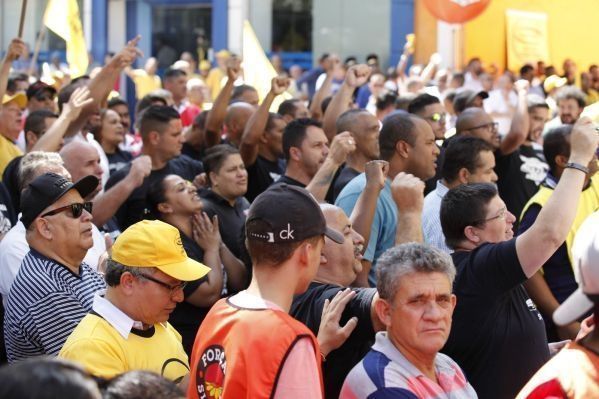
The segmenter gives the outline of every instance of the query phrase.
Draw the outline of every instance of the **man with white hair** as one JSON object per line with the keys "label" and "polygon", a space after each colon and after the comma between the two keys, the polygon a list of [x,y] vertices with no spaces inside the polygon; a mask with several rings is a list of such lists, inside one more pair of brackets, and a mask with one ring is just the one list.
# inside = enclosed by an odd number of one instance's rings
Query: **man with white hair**
{"label": "man with white hair", "polygon": [[449,357],[439,352],[447,340],[451,327],[452,315],[456,302],[456,297],[452,292],[452,285],[456,272],[449,255],[433,247],[416,243],[400,244],[388,250],[379,258],[377,265],[377,289],[380,297],[375,304],[376,315],[386,325],[386,332],[377,333],[375,343],[369,353],[350,373],[346,379],[340,395],[341,399],[404,397],[424,397],[477,398],[476,393],[457,364]]}

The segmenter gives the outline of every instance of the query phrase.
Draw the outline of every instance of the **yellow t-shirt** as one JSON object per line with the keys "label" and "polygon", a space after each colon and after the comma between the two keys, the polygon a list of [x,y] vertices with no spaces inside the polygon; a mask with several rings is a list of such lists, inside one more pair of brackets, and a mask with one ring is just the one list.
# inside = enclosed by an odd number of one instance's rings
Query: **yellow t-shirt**
{"label": "yellow t-shirt", "polygon": [[90,313],[84,317],[68,338],[58,356],[67,359],[81,363],[86,370],[96,376],[107,378],[132,370],[142,370],[153,371],[170,380],[178,382],[189,373],[189,367],[188,358],[181,344],[181,336],[169,323],[157,324],[148,330],[132,330],[126,339],[112,326],[100,316]]}
{"label": "yellow t-shirt", "polygon": [[11,141],[4,136],[5,135],[0,134],[0,182],[2,179],[2,175],[6,167],[10,161],[18,156],[23,155],[20,149]]}
{"label": "yellow t-shirt", "polygon": [[222,88],[222,81],[226,74],[220,68],[216,67],[211,69],[207,77],[205,82],[208,87],[210,91],[212,103],[216,99]]}
{"label": "yellow t-shirt", "polygon": [[146,95],[151,92],[162,88],[161,79],[158,75],[148,75],[146,71],[142,69],[137,69],[133,71],[133,80],[135,84],[136,90],[136,98],[139,99],[143,98]]}

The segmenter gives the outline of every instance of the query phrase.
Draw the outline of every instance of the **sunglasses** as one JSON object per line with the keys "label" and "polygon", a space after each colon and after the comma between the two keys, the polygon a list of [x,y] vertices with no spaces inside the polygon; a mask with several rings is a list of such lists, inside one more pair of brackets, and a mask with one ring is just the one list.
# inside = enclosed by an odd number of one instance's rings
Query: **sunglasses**
{"label": "sunglasses", "polygon": [[73,218],[79,218],[82,214],[83,210],[84,210],[91,214],[92,213],[93,203],[91,202],[86,202],[82,203],[74,203],[52,210],[40,216],[44,217],[58,214],[65,211],[70,211],[70,216]]}

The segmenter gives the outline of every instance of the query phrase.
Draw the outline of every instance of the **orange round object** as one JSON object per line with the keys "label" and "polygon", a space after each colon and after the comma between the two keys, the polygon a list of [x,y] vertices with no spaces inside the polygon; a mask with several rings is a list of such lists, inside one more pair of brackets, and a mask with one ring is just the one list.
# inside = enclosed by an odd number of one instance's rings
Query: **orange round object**
{"label": "orange round object", "polygon": [[424,3],[429,12],[438,19],[450,23],[464,23],[473,19],[482,13],[490,3],[490,0],[424,0]]}

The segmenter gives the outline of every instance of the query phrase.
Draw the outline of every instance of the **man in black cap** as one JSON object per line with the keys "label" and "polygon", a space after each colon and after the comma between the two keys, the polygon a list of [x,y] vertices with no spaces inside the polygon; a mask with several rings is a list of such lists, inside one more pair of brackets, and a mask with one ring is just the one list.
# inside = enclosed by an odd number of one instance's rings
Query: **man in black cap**
{"label": "man in black cap", "polygon": [[326,303],[317,340],[308,328],[288,315],[294,295],[305,291],[315,275],[321,260],[325,235],[336,243],[344,243],[343,234],[329,228],[317,202],[305,189],[283,183],[274,186],[257,197],[250,208],[246,223],[246,243],[253,265],[253,277],[248,289],[216,303],[205,318],[196,338],[192,354],[190,383],[187,398],[200,398],[207,389],[222,389],[222,397],[322,398],[320,357],[341,345],[355,327],[356,321],[349,321],[344,328],[338,325],[343,307],[356,294],[350,290],[341,291],[330,304]]}
{"label": "man in black cap", "polygon": [[56,94],[57,92],[55,88],[41,81],[37,81],[27,88],[26,95],[28,100],[27,107],[29,113],[40,110],[47,110],[53,112],[57,112],[57,105],[55,101]]}
{"label": "man in black cap", "polygon": [[465,109],[473,107],[479,108],[483,108],[483,100],[489,97],[488,93],[485,91],[481,91],[463,90],[456,95],[453,101],[453,106],[455,113],[459,116]]}
{"label": "man in black cap", "polygon": [[33,180],[23,192],[21,198],[22,222],[27,230],[26,237],[31,250],[24,259],[9,294],[5,313],[4,326],[7,355],[10,362],[46,354],[54,355],[58,353],[68,336],[91,308],[94,293],[106,287],[102,277],[86,264],[81,262],[92,245],[91,203],[83,202],[83,198],[90,194],[98,186],[98,179],[93,176],[85,177],[74,184],[67,179],[54,173],[46,173]]}

